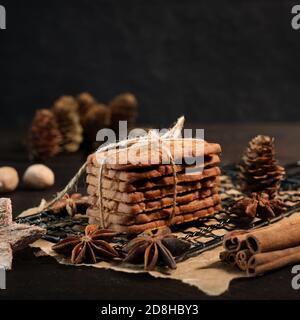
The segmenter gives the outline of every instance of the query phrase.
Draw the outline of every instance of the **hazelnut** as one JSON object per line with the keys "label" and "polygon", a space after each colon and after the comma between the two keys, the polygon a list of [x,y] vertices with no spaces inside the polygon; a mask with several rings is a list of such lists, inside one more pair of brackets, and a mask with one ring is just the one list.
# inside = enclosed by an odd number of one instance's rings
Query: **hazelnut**
{"label": "hazelnut", "polygon": [[1,167],[0,170],[0,191],[1,193],[5,193],[14,191],[17,187],[19,182],[19,177],[17,172],[13,167],[9,167],[7,166],[5,167]]}
{"label": "hazelnut", "polygon": [[45,189],[50,187],[54,185],[55,178],[52,170],[46,166],[41,164],[36,164],[28,167],[25,172],[23,176],[23,181],[25,186],[31,189]]}

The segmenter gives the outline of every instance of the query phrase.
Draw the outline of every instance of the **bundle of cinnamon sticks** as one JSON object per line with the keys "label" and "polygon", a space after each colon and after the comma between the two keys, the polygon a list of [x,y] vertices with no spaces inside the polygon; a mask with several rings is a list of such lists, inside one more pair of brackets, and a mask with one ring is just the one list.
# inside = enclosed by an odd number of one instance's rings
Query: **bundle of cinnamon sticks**
{"label": "bundle of cinnamon sticks", "polygon": [[262,228],[248,231],[238,230],[231,232],[224,237],[223,245],[225,250],[220,255],[221,260],[230,264],[235,265],[250,276],[254,276],[289,265],[300,262],[300,214],[297,214],[289,218],[285,218],[280,221]]}

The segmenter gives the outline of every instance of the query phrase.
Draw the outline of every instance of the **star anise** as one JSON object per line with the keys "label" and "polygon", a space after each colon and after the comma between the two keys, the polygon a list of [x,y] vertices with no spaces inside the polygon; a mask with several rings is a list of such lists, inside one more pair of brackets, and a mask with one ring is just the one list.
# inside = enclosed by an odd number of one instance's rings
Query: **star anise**
{"label": "star anise", "polygon": [[153,270],[156,265],[160,262],[172,269],[176,269],[176,263],[174,257],[179,255],[190,247],[190,243],[186,241],[177,238],[171,234],[171,230],[167,227],[160,228],[153,231],[149,230],[139,235],[128,243],[125,248],[127,255],[124,261],[131,263],[140,263],[144,260],[144,266],[145,270]]}
{"label": "star anise", "polygon": [[96,263],[98,259],[110,259],[118,256],[117,252],[107,241],[111,240],[117,233],[113,231],[108,229],[101,229],[96,225],[88,225],[85,230],[85,235],[81,236],[70,236],[62,240],[53,246],[52,249],[59,253],[66,254],[71,254],[71,261],[73,264],[77,264],[85,262],[90,263]]}
{"label": "star anise", "polygon": [[65,212],[69,214],[70,216],[74,216],[77,213],[85,213],[89,205],[88,202],[88,198],[87,196],[83,196],[79,193],[75,193],[70,195],[66,194],[62,199],[57,201],[54,205],[50,207],[50,211],[55,214],[57,214]]}
{"label": "star anise", "polygon": [[241,217],[247,217],[251,219],[258,217],[265,219],[272,218],[278,216],[286,211],[286,207],[284,203],[279,199],[271,199],[267,193],[251,193],[250,197],[245,197],[237,201],[231,208],[230,212],[235,214]]}

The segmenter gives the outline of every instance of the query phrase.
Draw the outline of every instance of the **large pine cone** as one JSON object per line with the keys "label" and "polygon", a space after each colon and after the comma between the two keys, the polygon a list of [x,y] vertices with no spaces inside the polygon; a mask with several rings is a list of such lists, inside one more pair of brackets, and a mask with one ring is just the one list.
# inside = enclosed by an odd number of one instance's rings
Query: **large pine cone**
{"label": "large pine cone", "polygon": [[136,98],[133,94],[129,93],[125,93],[117,96],[109,103],[110,113],[110,123],[113,130],[118,133],[119,125],[119,121],[127,121],[127,125],[129,130],[135,127],[138,114],[138,103]]}
{"label": "large pine cone", "polygon": [[60,151],[61,136],[56,119],[54,115],[50,110],[45,109],[41,109],[36,111],[29,133],[29,142],[28,140],[30,154],[33,158],[45,160],[45,159],[53,156],[59,153]]}
{"label": "large pine cone", "polygon": [[62,137],[62,149],[68,152],[75,152],[78,150],[83,139],[83,131],[78,113],[78,106],[77,102],[73,97],[69,96],[64,96],[55,102],[53,107],[53,111],[57,121],[59,129],[61,133]]}
{"label": "large pine cone", "polygon": [[259,135],[250,141],[249,145],[242,158],[239,168],[239,175],[241,190],[247,193],[264,191],[268,193],[273,197],[279,189],[285,173],[284,168],[280,166],[275,158],[275,151],[274,138],[262,135]]}

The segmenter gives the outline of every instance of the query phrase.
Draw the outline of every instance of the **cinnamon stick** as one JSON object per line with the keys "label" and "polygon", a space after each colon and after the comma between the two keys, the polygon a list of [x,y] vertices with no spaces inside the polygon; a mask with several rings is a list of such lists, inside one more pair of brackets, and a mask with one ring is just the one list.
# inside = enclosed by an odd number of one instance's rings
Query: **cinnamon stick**
{"label": "cinnamon stick", "polygon": [[274,270],[282,267],[300,262],[300,246],[296,246],[296,247],[268,252],[262,253],[258,253],[252,256],[249,260],[247,270],[248,275],[253,276],[264,273],[268,271]]}
{"label": "cinnamon stick", "polygon": [[245,242],[247,234],[248,234],[247,231],[241,230],[236,230],[234,231],[233,231],[224,236],[223,245],[225,249],[226,250],[230,252],[236,252],[246,248],[246,242]]}
{"label": "cinnamon stick", "polygon": [[272,225],[250,232],[249,233],[246,238],[246,242],[247,246],[253,254],[264,252],[273,251],[283,249],[300,245],[300,216],[295,216],[297,217],[286,218]]}
{"label": "cinnamon stick", "polygon": [[233,266],[234,265],[236,264],[236,253],[234,252],[223,251],[222,253],[221,251],[219,256],[221,261],[222,261]]}
{"label": "cinnamon stick", "polygon": [[251,256],[251,253],[249,249],[245,249],[238,252],[237,251],[236,258],[236,263],[240,270],[245,271],[247,270],[248,266],[248,262]]}

